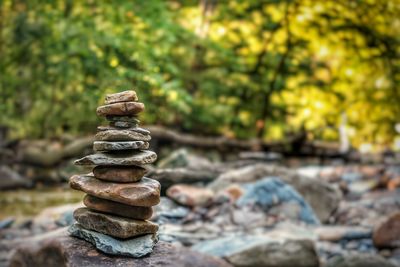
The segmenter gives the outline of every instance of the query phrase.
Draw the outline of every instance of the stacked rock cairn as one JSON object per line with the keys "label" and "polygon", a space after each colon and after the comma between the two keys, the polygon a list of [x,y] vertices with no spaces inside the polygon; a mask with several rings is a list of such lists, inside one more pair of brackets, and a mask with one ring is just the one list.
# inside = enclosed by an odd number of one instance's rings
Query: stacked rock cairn
{"label": "stacked rock cairn", "polygon": [[146,165],[154,162],[157,157],[156,153],[148,150],[151,137],[149,131],[138,127],[139,121],[136,116],[144,110],[144,104],[139,102],[135,91],[131,90],[105,96],[105,105],[97,107],[97,115],[104,117],[109,121],[109,126],[99,126],[93,146],[95,153],[75,161],[75,165],[85,165],[94,166],[92,173],[85,175],[75,175],[70,178],[70,186],[74,189],[87,193],[83,201],[85,206],[74,211],[74,217],[77,223],[73,224],[68,230],[71,235],[85,240],[93,244],[98,249],[108,254],[140,257],[150,253],[157,241],[158,225],[147,220],[152,216],[152,207],[160,203],[160,182],[144,177],[146,170]]}

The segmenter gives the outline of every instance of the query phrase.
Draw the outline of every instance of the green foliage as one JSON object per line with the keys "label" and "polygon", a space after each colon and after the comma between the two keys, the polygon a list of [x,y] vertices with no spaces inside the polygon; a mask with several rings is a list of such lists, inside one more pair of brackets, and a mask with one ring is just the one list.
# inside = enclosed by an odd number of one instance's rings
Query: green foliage
{"label": "green foliage", "polygon": [[0,123],[11,127],[14,137],[55,137],[67,132],[75,134],[93,132],[99,121],[94,112],[105,94],[131,88],[136,89],[147,110],[142,116],[143,122],[167,125],[185,131],[207,134],[221,134],[243,138],[261,137],[267,139],[278,139],[304,128],[320,139],[338,139],[337,130],[343,114],[347,114],[349,131],[354,145],[367,141],[385,144],[396,136],[394,128],[400,116],[399,67],[400,5],[397,0],[352,0],[324,1],[302,0],[272,1],[201,1],[140,1],[2,0],[0,4],[0,101]]}

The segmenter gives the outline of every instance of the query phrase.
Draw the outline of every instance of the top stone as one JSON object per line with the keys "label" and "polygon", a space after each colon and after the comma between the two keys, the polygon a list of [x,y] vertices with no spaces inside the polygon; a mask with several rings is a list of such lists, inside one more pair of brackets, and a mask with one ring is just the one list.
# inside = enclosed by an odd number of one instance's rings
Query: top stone
{"label": "top stone", "polygon": [[106,95],[105,100],[105,104],[111,104],[121,102],[127,102],[138,101],[138,98],[136,92],[132,90],[127,90],[129,91],[124,91],[119,93],[111,94]]}
{"label": "top stone", "polygon": [[144,109],[144,104],[139,102],[118,102],[120,103],[106,104],[108,105],[99,106],[96,111],[98,116],[111,116],[109,115],[126,116],[135,115],[143,111]]}

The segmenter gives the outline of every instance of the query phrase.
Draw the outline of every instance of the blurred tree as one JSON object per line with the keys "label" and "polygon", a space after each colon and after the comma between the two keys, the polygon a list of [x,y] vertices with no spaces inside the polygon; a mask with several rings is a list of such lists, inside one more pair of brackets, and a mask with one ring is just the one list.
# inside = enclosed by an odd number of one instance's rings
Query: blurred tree
{"label": "blurred tree", "polygon": [[105,94],[128,88],[136,88],[148,111],[141,118],[147,123],[161,124],[203,134],[222,134],[233,137],[279,139],[290,133],[307,130],[313,138],[337,140],[341,117],[345,114],[347,118],[347,131],[353,144],[358,145],[365,141],[386,144],[396,136],[394,125],[399,122],[400,112],[399,68],[400,4],[397,0],[349,0],[327,1],[299,0],[264,0],[218,1],[214,0],[156,1],[138,1],[2,0],[0,4],[0,124],[10,126],[15,137],[55,137],[67,131],[74,134],[93,132],[98,121],[93,111]]}

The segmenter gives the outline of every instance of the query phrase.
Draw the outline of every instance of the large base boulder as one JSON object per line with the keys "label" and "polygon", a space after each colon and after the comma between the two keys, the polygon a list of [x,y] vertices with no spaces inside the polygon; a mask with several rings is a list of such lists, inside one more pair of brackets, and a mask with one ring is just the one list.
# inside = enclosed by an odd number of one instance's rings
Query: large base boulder
{"label": "large base boulder", "polygon": [[54,234],[48,234],[43,238],[34,238],[27,240],[20,246],[15,251],[11,258],[9,267],[40,267],[44,266],[49,267],[67,267],[122,266],[126,266],[130,267],[139,266],[171,266],[216,267],[229,267],[230,265],[224,261],[214,257],[205,255],[183,248],[179,248],[164,242],[159,242],[155,247],[152,253],[145,257],[136,259],[128,257],[123,257],[109,256],[98,251],[90,244],[82,240],[69,236],[66,229],[59,230]]}

